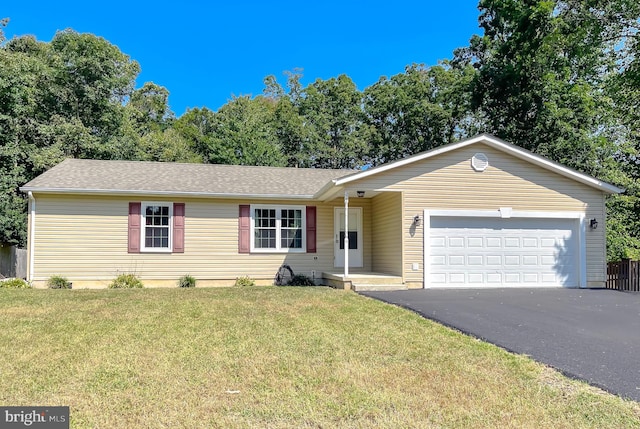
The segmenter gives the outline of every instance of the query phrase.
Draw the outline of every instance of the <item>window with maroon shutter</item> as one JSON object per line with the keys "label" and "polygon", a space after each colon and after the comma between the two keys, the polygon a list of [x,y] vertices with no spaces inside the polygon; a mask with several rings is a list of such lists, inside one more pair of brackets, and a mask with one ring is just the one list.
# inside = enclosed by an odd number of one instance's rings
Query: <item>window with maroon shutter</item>
{"label": "window with maroon shutter", "polygon": [[129,202],[128,223],[128,253],[140,253],[141,231],[141,202]]}
{"label": "window with maroon shutter", "polygon": [[306,206],[306,235],[307,253],[316,253],[316,206]]}
{"label": "window with maroon shutter", "polygon": [[128,229],[128,253],[146,253],[150,252],[171,253],[184,253],[185,225],[185,203],[157,202],[143,202],[129,202]]}
{"label": "window with maroon shutter", "polygon": [[[297,205],[279,205],[255,204],[248,206],[241,206],[239,235],[241,241],[245,235],[249,237],[248,250],[246,241],[242,242],[240,248],[246,250],[241,253],[305,253],[307,249],[307,211],[305,206]],[[246,212],[246,216],[242,215],[243,207]],[[315,219],[311,229],[315,229]],[[314,234],[312,240],[316,239]]]}

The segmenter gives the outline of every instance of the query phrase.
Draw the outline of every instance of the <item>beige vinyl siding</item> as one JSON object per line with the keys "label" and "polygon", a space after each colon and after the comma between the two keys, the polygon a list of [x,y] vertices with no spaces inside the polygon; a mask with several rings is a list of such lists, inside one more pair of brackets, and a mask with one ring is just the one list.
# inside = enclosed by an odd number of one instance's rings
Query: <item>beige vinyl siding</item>
{"label": "beige vinyl siding", "polygon": [[[296,273],[310,275],[313,269],[319,277],[323,271],[333,271],[333,207],[341,205],[341,200],[325,203],[295,200],[267,201],[274,205],[317,206],[317,253],[272,253],[238,254],[238,213],[240,204],[265,204],[265,201],[120,197],[83,196],[41,194],[36,196],[37,202],[35,254],[35,281],[42,281],[53,275],[63,275],[71,281],[107,281],[122,273],[134,273],[147,280],[176,280],[184,274],[191,274],[199,280],[224,280],[231,285],[236,277],[246,275],[267,283],[272,280],[280,265],[289,264]],[[127,253],[128,215],[128,203],[135,201],[185,202],[185,253]],[[371,270],[371,218],[369,200],[354,200],[351,206],[363,207],[364,241],[364,270]]]}
{"label": "beige vinyl siding", "polygon": [[372,200],[371,210],[372,214],[372,248],[375,249],[372,256],[372,267],[374,272],[394,275],[399,276],[403,276],[402,249],[402,194],[399,192],[384,192],[374,197]]}
{"label": "beige vinyl siding", "polygon": [[[483,144],[476,144],[365,178],[350,185],[349,187],[378,190],[402,190],[404,195],[403,202],[404,268],[405,282],[423,282],[423,228],[418,228],[414,234],[410,231],[414,216],[425,209],[438,210],[497,210],[501,207],[510,207],[514,210],[527,211],[569,211],[585,213],[586,219],[595,218],[603,224],[596,230],[586,229],[587,286],[602,286],[606,270],[605,217],[604,193],[593,188],[545,169]],[[474,172],[469,161],[476,152],[483,152],[489,159],[489,167],[483,172]],[[418,272],[411,269],[415,262],[422,268]]]}

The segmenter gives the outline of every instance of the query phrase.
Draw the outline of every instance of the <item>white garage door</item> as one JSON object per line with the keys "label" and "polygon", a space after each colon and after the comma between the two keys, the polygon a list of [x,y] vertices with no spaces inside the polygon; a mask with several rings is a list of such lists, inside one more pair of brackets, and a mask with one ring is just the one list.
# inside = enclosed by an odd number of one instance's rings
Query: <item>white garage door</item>
{"label": "white garage door", "polygon": [[428,278],[426,283],[432,287],[522,287],[551,286],[578,287],[579,258],[577,229],[578,221],[574,219],[486,218],[454,217],[439,217],[435,216],[430,219],[429,241],[430,247]]}

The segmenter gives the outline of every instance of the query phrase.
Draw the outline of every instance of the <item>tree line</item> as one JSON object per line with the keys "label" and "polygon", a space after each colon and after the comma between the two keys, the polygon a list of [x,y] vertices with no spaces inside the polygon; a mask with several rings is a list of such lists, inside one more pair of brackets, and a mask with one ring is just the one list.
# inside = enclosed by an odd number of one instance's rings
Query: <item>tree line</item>
{"label": "tree line", "polygon": [[17,188],[67,157],[327,168],[357,168],[391,161],[486,131],[543,156],[627,189],[624,195],[608,198],[608,258],[640,257],[639,149],[640,145],[640,4],[634,0],[479,0],[479,22],[482,32],[437,65],[409,64],[401,74],[385,77],[360,91],[347,74],[302,85],[302,70],[287,71],[284,85],[274,76],[266,76],[261,95],[234,97],[215,112],[205,107],[190,109],[178,118],[169,108],[169,90],[150,81],[135,89],[140,65],[103,38],[70,30],[58,32],[49,43],[25,36],[4,40],[2,29],[9,20],[0,20],[0,242],[26,245],[26,199]]}

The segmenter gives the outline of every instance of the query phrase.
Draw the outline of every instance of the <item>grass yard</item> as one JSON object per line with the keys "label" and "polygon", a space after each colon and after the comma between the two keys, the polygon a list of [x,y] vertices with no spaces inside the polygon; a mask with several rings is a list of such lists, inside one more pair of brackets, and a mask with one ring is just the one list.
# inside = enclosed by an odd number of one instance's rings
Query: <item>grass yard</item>
{"label": "grass yard", "polygon": [[472,428],[484,427],[515,428],[640,428],[640,404],[621,399],[565,377],[525,357],[512,354],[429,321],[410,312],[351,293],[324,288],[251,288],[211,289],[73,290],[0,290],[0,405],[70,405],[72,428],[203,428],[207,427],[296,428],[420,428],[439,427]]}

